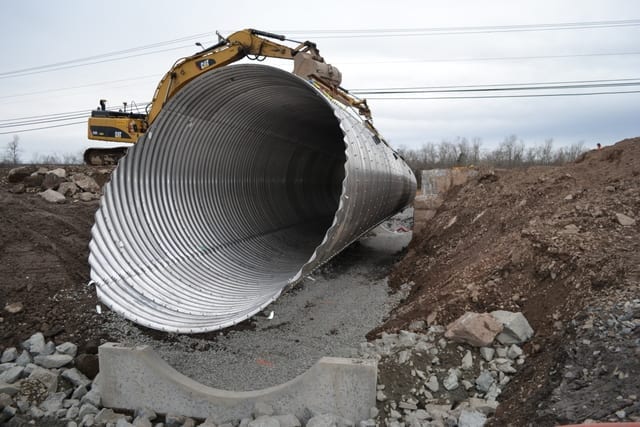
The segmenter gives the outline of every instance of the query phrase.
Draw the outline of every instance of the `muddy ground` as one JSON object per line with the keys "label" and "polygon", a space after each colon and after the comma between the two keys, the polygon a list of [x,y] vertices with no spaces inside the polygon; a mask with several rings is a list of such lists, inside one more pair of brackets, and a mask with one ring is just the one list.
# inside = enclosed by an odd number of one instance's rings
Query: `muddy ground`
{"label": "muddy ground", "polygon": [[[558,167],[511,170],[481,170],[477,178],[451,191],[434,219],[415,239],[390,275],[391,286],[411,285],[411,293],[384,324],[369,334],[371,339],[380,332],[405,328],[415,319],[443,325],[469,310],[482,312],[500,309],[523,312],[535,330],[535,337],[523,348],[528,357],[526,365],[505,390],[492,425],[553,425],[560,423],[616,419],[616,412],[625,411],[625,420],[640,418],[639,400],[640,314],[633,308],[640,295],[640,239],[640,139],[635,138],[586,154],[574,164]],[[0,350],[17,344],[39,330],[58,343],[69,340],[79,344],[81,352],[95,352],[97,345],[112,338],[102,326],[104,318],[96,313],[97,298],[89,283],[88,244],[97,201],[50,204],[33,193],[10,194],[5,170],[0,171],[0,307],[22,302],[23,308],[15,314],[5,310],[0,314]],[[163,334],[146,331],[153,339],[165,339]],[[618,214],[637,220],[631,225],[621,225],[626,219]],[[217,334],[202,335],[204,339],[215,339]]]}

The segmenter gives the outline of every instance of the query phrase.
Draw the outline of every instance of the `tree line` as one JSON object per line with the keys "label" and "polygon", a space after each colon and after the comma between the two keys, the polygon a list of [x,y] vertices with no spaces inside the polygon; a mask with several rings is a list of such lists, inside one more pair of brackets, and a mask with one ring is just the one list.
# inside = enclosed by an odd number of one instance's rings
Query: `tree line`
{"label": "tree line", "polygon": [[[29,163],[34,164],[61,165],[66,165],[83,164],[83,159],[82,154],[73,154],[69,153],[57,154],[50,154],[46,155],[35,153]],[[0,159],[0,165],[7,166],[12,166],[23,163],[21,156],[22,152],[19,142],[19,137],[15,134],[11,141],[6,144],[3,156]]]}
{"label": "tree line", "polygon": [[[546,139],[543,143],[527,147],[524,142],[515,135],[510,135],[501,142],[496,149],[487,151],[482,149],[482,139],[475,137],[470,140],[464,137],[459,137],[452,141],[443,141],[439,143],[430,142],[424,143],[419,149],[412,149],[400,146],[397,151],[414,171],[429,169],[446,168],[457,166],[482,165],[486,166],[508,168],[538,165],[558,165],[574,161],[586,150],[582,141],[563,147],[554,148],[553,138]],[[30,162],[34,164],[83,164],[82,154],[66,154],[48,155],[34,154]],[[0,160],[1,165],[14,165],[22,163],[21,155],[22,151],[19,145],[19,138],[16,134],[12,140],[6,144],[4,155]]]}
{"label": "tree line", "polygon": [[509,168],[522,167],[538,165],[559,165],[574,161],[586,150],[582,141],[563,147],[554,148],[553,138],[546,139],[543,143],[528,146],[515,135],[509,135],[493,150],[482,150],[482,140],[476,137],[470,140],[461,136],[452,141],[443,141],[439,143],[427,142],[417,149],[411,149],[401,146],[397,151],[414,171],[460,166],[479,165],[492,167]]}

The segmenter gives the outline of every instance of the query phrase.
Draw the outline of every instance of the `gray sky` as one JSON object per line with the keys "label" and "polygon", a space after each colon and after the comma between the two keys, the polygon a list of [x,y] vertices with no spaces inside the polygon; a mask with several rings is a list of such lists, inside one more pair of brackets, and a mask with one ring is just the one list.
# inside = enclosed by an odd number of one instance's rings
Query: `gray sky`
{"label": "gray sky", "polygon": [[[82,118],[61,122],[36,123],[22,128],[7,126],[24,117],[87,111],[96,107],[100,98],[108,99],[110,105],[149,101],[159,80],[177,59],[199,50],[193,43],[214,44],[216,29],[225,34],[250,27],[315,41],[327,61],[341,69],[346,89],[485,85],[630,79],[637,85],[598,88],[488,93],[437,93],[399,96],[433,97],[575,93],[611,91],[640,91],[640,25],[539,31],[471,32],[468,27],[553,24],[604,21],[640,20],[640,2],[635,0],[435,1],[324,1],[320,3],[221,1],[133,1],[83,2],[67,0],[52,2],[26,0],[3,3],[0,30],[2,60],[0,69],[0,133],[0,148],[19,134],[23,160],[30,161],[35,154],[79,153],[88,147],[101,145],[86,138],[86,123]],[[531,146],[553,137],[557,147],[581,141],[590,147],[640,135],[640,93],[609,95],[487,99],[454,99],[382,100],[380,95],[367,95],[377,128],[395,146],[418,147],[428,141],[452,140],[458,137],[482,137],[484,149],[491,149],[505,137],[514,133]],[[17,76],[5,73],[98,55],[94,62],[108,60],[102,54],[198,35],[197,38],[122,55],[131,58],[45,72],[35,69]],[[395,36],[389,29],[423,29],[415,36]],[[78,122],[82,124],[25,132],[18,130]],[[440,34],[428,34],[424,29],[465,27]],[[264,63],[292,70],[291,62],[268,60]],[[378,37],[359,37],[363,34],[336,31],[373,30]]]}

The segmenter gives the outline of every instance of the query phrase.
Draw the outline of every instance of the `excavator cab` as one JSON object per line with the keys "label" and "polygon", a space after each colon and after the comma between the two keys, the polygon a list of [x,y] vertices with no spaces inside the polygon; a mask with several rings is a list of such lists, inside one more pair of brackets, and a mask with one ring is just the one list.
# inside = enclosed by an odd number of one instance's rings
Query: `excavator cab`
{"label": "excavator cab", "polygon": [[124,103],[124,110],[116,111],[111,111],[106,109],[106,100],[101,99],[99,108],[91,112],[91,116],[88,123],[88,139],[117,142],[126,142],[135,143],[138,139],[146,130],[147,126],[146,122],[147,114],[128,112],[126,110],[126,103]]}
{"label": "excavator cab", "polygon": [[[106,100],[101,99],[99,107],[95,110],[91,111],[91,116],[88,121],[88,139],[124,143],[136,143],[139,137],[145,133],[148,127],[146,114],[136,113],[126,111],[126,103],[124,103],[124,109],[119,111],[111,111],[106,109]],[[115,165],[126,153],[127,147],[116,147],[114,148],[90,148],[85,151],[84,156],[84,160],[86,164],[95,166],[108,165]]]}

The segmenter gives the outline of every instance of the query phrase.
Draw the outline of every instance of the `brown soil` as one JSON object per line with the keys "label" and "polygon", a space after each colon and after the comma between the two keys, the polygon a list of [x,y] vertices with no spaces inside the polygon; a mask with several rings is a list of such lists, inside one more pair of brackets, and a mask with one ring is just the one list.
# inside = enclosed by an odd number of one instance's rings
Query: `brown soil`
{"label": "brown soil", "polygon": [[[630,297],[638,298],[640,271],[640,223],[626,227],[619,224],[616,213],[637,217],[640,212],[640,137],[623,141],[602,150],[588,152],[574,164],[558,167],[538,167],[521,170],[483,170],[473,181],[451,190],[437,214],[424,231],[415,236],[405,257],[391,274],[391,285],[396,287],[413,282],[411,294],[385,324],[370,334],[407,328],[411,321],[421,319],[445,325],[467,311],[486,312],[501,309],[523,312],[537,333],[524,349],[529,358],[522,373],[517,375],[506,390],[493,425],[552,425],[563,420],[542,413],[539,407],[557,385],[562,375],[562,364],[566,357],[566,344],[572,333],[569,323],[589,304],[601,305]],[[638,355],[622,353],[618,362],[624,367],[626,357]]]}
{"label": "brown soil", "polygon": [[98,201],[84,202],[77,201],[59,205],[48,203],[34,193],[14,194],[7,191],[13,185],[6,182],[7,168],[1,172],[0,193],[0,310],[8,304],[21,303],[24,307],[20,312],[13,314],[3,310],[0,314],[0,347],[12,346],[27,338],[33,333],[40,331],[57,342],[68,340],[78,343],[82,350],[88,345],[94,348],[100,338],[100,319],[96,312],[97,299],[93,288],[89,287],[88,246],[91,228]]}

